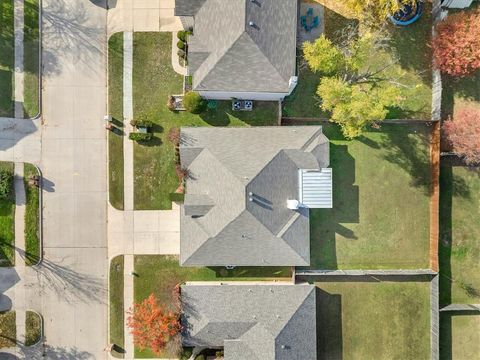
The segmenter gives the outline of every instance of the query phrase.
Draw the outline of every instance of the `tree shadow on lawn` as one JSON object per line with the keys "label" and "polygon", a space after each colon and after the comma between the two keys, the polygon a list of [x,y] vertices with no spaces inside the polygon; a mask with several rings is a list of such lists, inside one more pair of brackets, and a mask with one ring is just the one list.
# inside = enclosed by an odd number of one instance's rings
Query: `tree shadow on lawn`
{"label": "tree shadow on lawn", "polygon": [[[439,238],[440,286],[440,305],[447,305],[452,303],[452,287],[454,280],[452,276],[451,262],[452,254],[452,204],[454,196],[462,197],[466,199],[471,198],[471,193],[468,185],[463,178],[455,177],[452,169],[457,166],[464,166],[463,162],[457,158],[443,158],[441,161],[440,184],[440,189]],[[474,288],[468,284],[460,284],[463,290],[473,296],[479,296],[480,290]]]}
{"label": "tree shadow on lawn", "polygon": [[338,269],[336,251],[336,234],[351,240],[357,239],[356,235],[349,229],[340,224],[345,223],[359,223],[359,188],[355,184],[355,160],[349,152],[347,145],[339,145],[330,143],[330,152],[331,156],[330,163],[333,170],[333,191],[334,207],[331,209],[310,209],[311,263],[310,268],[315,269]]}

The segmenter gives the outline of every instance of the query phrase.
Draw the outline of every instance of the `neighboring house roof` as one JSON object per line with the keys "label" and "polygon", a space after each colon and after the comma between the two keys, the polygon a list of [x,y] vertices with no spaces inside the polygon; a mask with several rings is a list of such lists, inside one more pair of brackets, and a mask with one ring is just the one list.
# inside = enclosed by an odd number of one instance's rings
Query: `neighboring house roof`
{"label": "neighboring house roof", "polygon": [[263,92],[288,92],[290,79],[296,73],[296,40],[297,18],[297,0],[175,0],[175,15],[180,16],[193,16],[195,21],[194,35],[189,37],[188,57],[189,61],[189,71],[193,76],[193,90],[216,91]]}
{"label": "neighboring house roof", "polygon": [[308,208],[291,209],[287,208],[287,200],[299,199],[299,169],[319,170],[329,166],[329,143],[320,126],[292,127],[220,128],[181,128],[180,150],[181,164],[189,173],[186,179],[186,196],[181,212],[181,237],[180,264],[188,266],[224,266],[228,265],[247,266],[308,266],[310,261],[309,216]]}
{"label": "neighboring house roof", "polygon": [[182,324],[184,328],[182,340],[184,346],[223,347],[225,360],[241,359],[260,360],[316,360],[316,310],[315,285],[191,285],[183,285],[181,289],[182,309]]}

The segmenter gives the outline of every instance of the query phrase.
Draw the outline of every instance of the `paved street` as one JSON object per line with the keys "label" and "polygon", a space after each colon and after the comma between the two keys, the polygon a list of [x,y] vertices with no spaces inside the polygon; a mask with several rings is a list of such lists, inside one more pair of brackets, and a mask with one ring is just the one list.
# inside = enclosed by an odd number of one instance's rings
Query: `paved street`
{"label": "paved street", "polygon": [[41,288],[39,309],[44,318],[48,359],[102,359],[107,357],[103,350],[107,344],[107,282],[106,189],[106,136],[103,121],[106,103],[105,75],[106,57],[106,10],[101,1],[78,0],[43,0],[43,123],[41,166],[45,180],[44,187],[44,260],[38,272]]}

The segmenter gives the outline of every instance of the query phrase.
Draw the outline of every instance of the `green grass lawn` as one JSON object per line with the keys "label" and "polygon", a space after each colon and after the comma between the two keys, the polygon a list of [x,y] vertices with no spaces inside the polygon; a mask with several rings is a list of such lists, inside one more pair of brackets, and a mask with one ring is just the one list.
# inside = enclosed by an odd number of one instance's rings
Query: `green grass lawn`
{"label": "green grass lawn", "polygon": [[480,229],[479,225],[480,211],[480,168],[472,169],[459,166],[452,166],[444,161],[441,168],[440,223],[440,242],[439,246],[440,256],[440,291],[442,304],[459,303],[480,303]]}
{"label": "green grass lawn", "polygon": [[[430,6],[427,2],[423,16],[419,21],[405,28],[388,25],[386,29],[386,34],[390,39],[389,43],[390,47],[389,55],[373,60],[369,67],[377,68],[391,62],[393,57],[399,58],[396,73],[400,74],[398,81],[404,85],[401,90],[403,99],[400,107],[391,109],[387,115],[387,119],[431,119],[431,105],[432,97],[431,84],[432,80],[430,39],[432,22],[430,12]],[[286,98],[284,104],[284,116],[291,117],[307,117],[328,118],[329,114],[319,108],[321,101],[315,94],[320,81],[320,75],[309,70],[307,66],[300,66],[298,84],[292,95]],[[358,23],[358,21],[346,18],[325,6],[325,35],[335,43],[338,43],[342,29]],[[360,31],[365,31],[365,27],[360,23]],[[304,61],[299,57],[300,65]]]}
{"label": "green grass lawn", "polygon": [[477,359],[480,353],[480,315],[477,313],[455,313],[446,312],[441,313],[440,330],[440,359],[445,360],[457,360]]}
{"label": "green grass lawn", "polygon": [[[224,268],[194,268],[180,267],[178,256],[146,255],[144,256],[135,256],[134,265],[136,277],[134,279],[134,296],[135,302],[139,302],[145,299],[152,293],[155,295],[159,302],[168,308],[173,304],[173,290],[176,285],[188,281],[240,281],[244,280],[248,281],[271,280],[288,281],[291,277],[290,268],[279,268],[281,267],[245,268],[239,267],[232,270],[227,270]],[[142,358],[156,357],[152,352],[147,349],[140,351],[137,347],[135,350],[135,357]],[[172,354],[165,353],[161,356],[167,356]]]}
{"label": "green grass lawn", "polygon": [[39,188],[35,186],[28,186],[28,179],[32,176],[39,175],[37,169],[34,165],[25,163],[24,166],[25,186],[26,196],[25,219],[25,234],[26,256],[26,265],[34,265],[38,263],[40,259],[40,245],[39,222],[39,218],[40,214],[39,209]]}
{"label": "green grass lawn", "polygon": [[430,359],[430,313],[429,282],[317,282],[317,347],[317,359],[341,359],[345,360],[368,359]]}
{"label": "green grass lawn", "polygon": [[10,348],[16,346],[16,320],[15,311],[9,311],[5,312],[1,312],[0,315],[0,348]]}
{"label": "green grass lawn", "polygon": [[26,311],[25,330],[25,345],[30,346],[34,345],[40,340],[42,332],[42,322],[39,314],[33,311]]}
{"label": "green grass lawn", "polygon": [[172,70],[171,63],[171,33],[134,33],[133,84],[134,116],[144,113],[148,115],[155,124],[153,130],[155,138],[146,144],[134,144],[134,200],[136,209],[171,209],[169,194],[175,191],[179,183],[175,171],[175,148],[168,140],[168,134],[171,128],[186,126],[237,126],[260,125],[276,125],[278,104],[274,102],[255,102],[253,112],[232,112],[230,102],[219,102],[216,110],[209,110],[199,115],[195,115],[185,112],[171,112],[167,107],[167,99],[170,94],[182,94],[183,77]]}
{"label": "green grass lawn", "polygon": [[115,344],[114,350],[112,352],[113,357],[122,358],[124,357],[124,290],[124,256],[120,255],[112,259],[110,263],[109,293],[110,301],[109,333],[110,343]]}
{"label": "green grass lawn", "polygon": [[370,130],[356,140],[345,141],[336,125],[328,124],[324,127],[324,132],[330,140],[330,165],[333,169],[333,209],[314,209],[310,211],[311,251],[311,269],[392,269],[429,268],[429,197],[430,179],[428,142],[429,138],[429,127],[422,125],[407,125],[385,124],[378,130]]}
{"label": "green grass lawn", "polygon": [[110,37],[109,42],[109,112],[112,116],[113,120],[114,130],[109,132],[108,137],[109,165],[109,200],[112,206],[121,211],[124,207],[124,169],[123,146],[124,127],[123,122],[123,33],[116,33]]}
{"label": "green grass lawn", "polygon": [[13,96],[14,82],[13,74],[14,62],[14,17],[13,0],[0,0],[0,82],[0,116],[5,117],[10,117],[14,115],[14,100]]}
{"label": "green grass lawn", "polygon": [[39,114],[39,48],[40,44],[39,23],[39,0],[25,0],[24,11],[25,12],[24,43],[24,118],[32,118]]}
{"label": "green grass lawn", "polygon": [[[4,199],[0,199],[0,266],[5,267],[9,267],[14,266],[15,260],[15,252],[14,248],[15,238],[14,230],[15,210],[15,197],[12,179],[10,196]],[[5,168],[12,173],[13,177],[14,166],[13,163],[7,162],[0,162],[0,168]]]}

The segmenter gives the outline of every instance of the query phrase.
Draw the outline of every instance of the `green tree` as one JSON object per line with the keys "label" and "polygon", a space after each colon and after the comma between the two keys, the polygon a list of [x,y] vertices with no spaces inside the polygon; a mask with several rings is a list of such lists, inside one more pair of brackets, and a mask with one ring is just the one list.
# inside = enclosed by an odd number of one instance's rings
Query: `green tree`
{"label": "green tree", "polygon": [[401,9],[404,5],[415,3],[415,0],[342,0],[346,7],[350,10],[361,20],[369,23],[372,25],[380,25],[385,22],[387,16],[396,12]]}
{"label": "green tree", "polygon": [[189,112],[196,114],[198,114],[202,112],[206,109],[206,101],[201,97],[199,93],[192,91],[188,91],[184,96],[183,101],[183,105],[185,109]]}
{"label": "green tree", "polygon": [[401,88],[406,88],[400,81],[404,73],[396,60],[389,55],[386,48],[387,40],[379,33],[367,33],[357,39],[347,34],[346,41],[341,41],[342,46],[337,46],[323,37],[319,38],[312,45],[305,46],[304,51],[305,59],[312,70],[323,75],[316,93],[322,99],[321,106],[324,110],[331,112],[331,121],[338,123],[341,127],[344,135],[348,138],[358,137],[366,127],[385,119],[388,113],[388,107],[401,106],[402,96]]}

